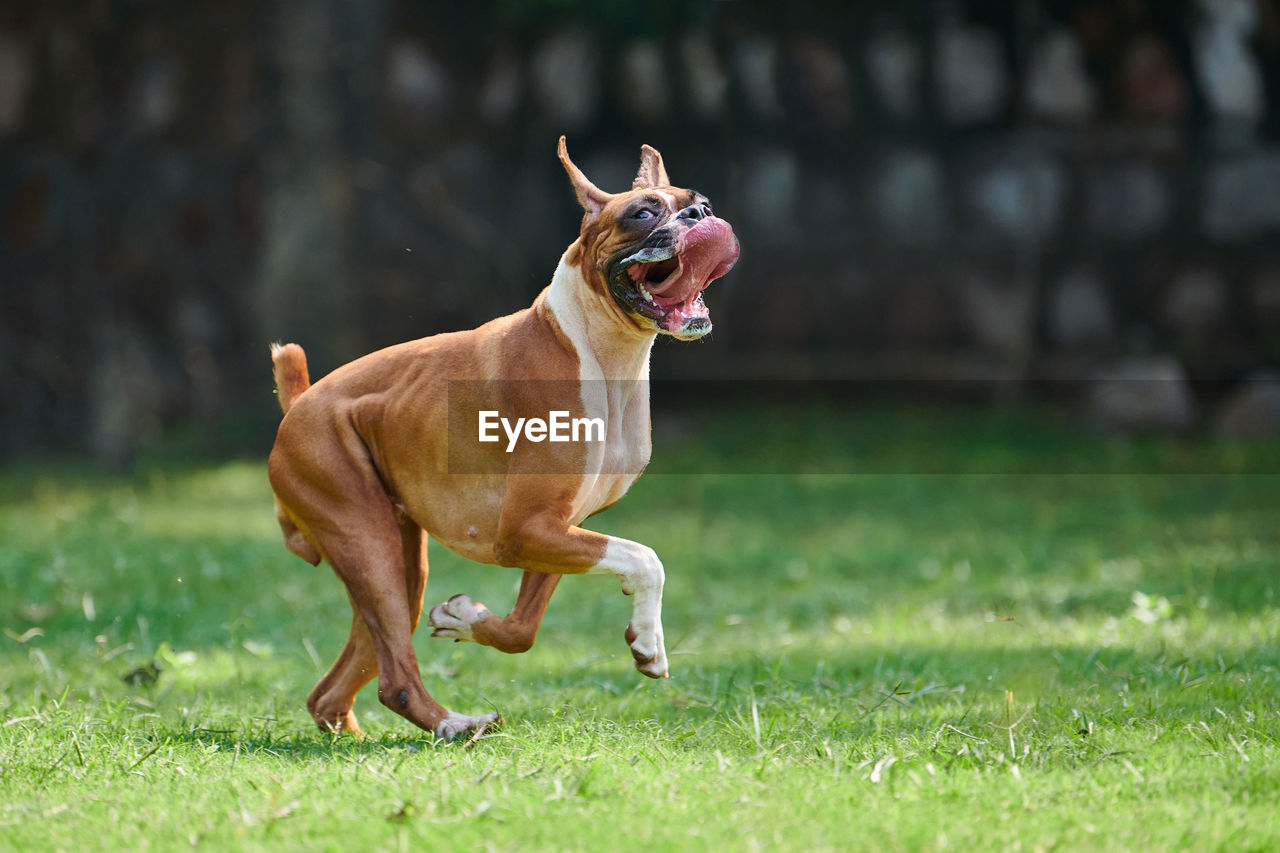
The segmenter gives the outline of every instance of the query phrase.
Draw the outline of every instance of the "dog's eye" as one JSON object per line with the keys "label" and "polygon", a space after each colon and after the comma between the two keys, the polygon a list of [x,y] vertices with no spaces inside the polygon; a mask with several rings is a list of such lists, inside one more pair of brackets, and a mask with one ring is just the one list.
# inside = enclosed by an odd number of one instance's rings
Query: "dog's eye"
{"label": "dog's eye", "polygon": [[642,208],[632,213],[631,218],[639,220],[649,219],[654,217],[654,213],[650,210],[646,208]]}

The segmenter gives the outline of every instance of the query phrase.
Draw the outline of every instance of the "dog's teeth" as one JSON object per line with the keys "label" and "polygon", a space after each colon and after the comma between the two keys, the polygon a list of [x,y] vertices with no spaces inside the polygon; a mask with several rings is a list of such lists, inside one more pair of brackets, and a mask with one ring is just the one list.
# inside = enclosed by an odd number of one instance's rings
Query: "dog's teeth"
{"label": "dog's teeth", "polygon": [[654,303],[654,300],[643,284],[638,284],[638,289],[640,293],[646,301],[650,303]]}

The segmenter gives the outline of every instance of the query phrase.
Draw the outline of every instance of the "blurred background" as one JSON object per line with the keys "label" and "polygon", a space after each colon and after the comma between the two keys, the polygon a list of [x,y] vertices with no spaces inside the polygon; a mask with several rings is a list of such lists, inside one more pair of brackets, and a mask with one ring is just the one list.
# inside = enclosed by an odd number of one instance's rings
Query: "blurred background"
{"label": "blurred background", "polygon": [[575,234],[580,214],[554,152],[562,132],[576,161],[605,190],[628,188],[644,141],[662,149],[674,182],[704,191],[737,229],[744,249],[739,267],[708,294],[716,332],[700,345],[659,342],[654,378],[758,379],[880,383],[929,396],[944,382],[1041,403],[1080,392],[1098,417],[1125,426],[1204,429],[1263,436],[1280,427],[1280,129],[1280,1],[1264,0],[904,0],[900,2],[588,2],[584,0],[497,0],[452,7],[406,0],[200,0],[187,2],[7,0],[0,20],[0,458],[87,452],[120,465],[175,436],[203,452],[266,452],[278,416],[269,380],[268,341],[295,340],[307,347],[314,377],[379,346],[474,324],[528,305]]}

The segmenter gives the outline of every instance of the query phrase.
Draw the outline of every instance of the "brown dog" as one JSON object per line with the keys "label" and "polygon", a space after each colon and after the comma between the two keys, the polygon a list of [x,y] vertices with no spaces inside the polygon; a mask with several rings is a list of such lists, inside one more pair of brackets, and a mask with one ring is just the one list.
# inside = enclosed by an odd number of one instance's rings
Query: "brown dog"
{"label": "brown dog", "polygon": [[582,529],[582,520],[620,500],[648,461],[651,447],[647,381],[650,350],[658,332],[686,340],[701,337],[712,328],[701,291],[736,262],[739,245],[728,223],[715,217],[703,195],[670,186],[660,153],[645,145],[632,190],[612,195],[595,187],[569,159],[562,136],[558,152],[585,212],[579,237],[565,252],[550,283],[529,308],[469,331],[443,334],[387,348],[353,361],[309,387],[304,353],[295,343],[271,348],[276,386],[284,415],[268,467],[287,548],[310,563],[328,562],[346,586],[354,613],[350,636],[337,661],[309,695],[308,708],[323,730],[359,732],[352,708],[357,692],[377,675],[379,701],[410,721],[444,739],[494,724],[498,715],[468,716],[449,711],[427,695],[411,640],[421,614],[427,571],[425,533],[469,559],[525,570],[515,607],[502,618],[461,594],[432,609],[433,636],[478,642],[511,653],[530,648],[551,595],[562,574],[610,574],[635,598],[626,636],[639,671],[654,678],[668,675],[660,613],[664,566],[648,546]]}

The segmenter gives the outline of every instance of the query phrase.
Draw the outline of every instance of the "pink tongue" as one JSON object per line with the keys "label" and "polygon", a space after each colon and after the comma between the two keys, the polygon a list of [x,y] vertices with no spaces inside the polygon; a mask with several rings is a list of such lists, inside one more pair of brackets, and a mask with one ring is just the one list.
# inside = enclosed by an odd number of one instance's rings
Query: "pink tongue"
{"label": "pink tongue", "polygon": [[723,275],[729,271],[739,254],[739,243],[727,221],[715,217],[707,217],[684,233],[680,255],[680,274],[660,290],[652,291],[654,296],[667,300],[677,299],[683,304],[707,286],[710,281]]}

